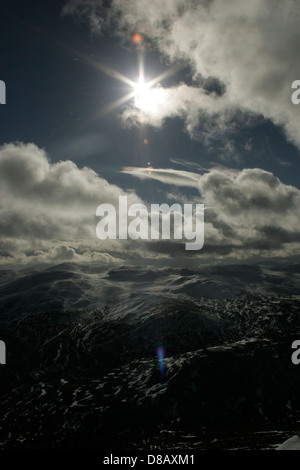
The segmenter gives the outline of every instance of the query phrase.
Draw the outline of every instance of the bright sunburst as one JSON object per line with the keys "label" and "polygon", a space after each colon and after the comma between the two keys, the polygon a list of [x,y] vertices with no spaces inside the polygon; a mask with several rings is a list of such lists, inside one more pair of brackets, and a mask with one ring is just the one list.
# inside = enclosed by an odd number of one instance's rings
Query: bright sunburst
{"label": "bright sunburst", "polygon": [[123,83],[129,87],[129,92],[122,97],[99,109],[92,118],[91,116],[90,122],[95,120],[101,116],[110,112],[130,101],[136,108],[145,113],[155,115],[166,100],[167,93],[165,89],[157,84],[165,79],[175,74],[179,69],[177,67],[167,70],[147,83],[144,78],[144,60],[143,37],[139,32],[132,36],[132,41],[137,48],[138,53],[139,73],[138,81],[134,81],[120,72],[104,64],[84,55],[77,51],[69,50],[82,60],[101,72]]}
{"label": "bright sunburst", "polygon": [[134,87],[134,103],[136,107],[145,112],[151,113],[155,113],[161,104],[162,105],[165,98],[165,91],[161,87],[157,88],[152,88],[154,83],[150,82],[146,83],[142,74]]}

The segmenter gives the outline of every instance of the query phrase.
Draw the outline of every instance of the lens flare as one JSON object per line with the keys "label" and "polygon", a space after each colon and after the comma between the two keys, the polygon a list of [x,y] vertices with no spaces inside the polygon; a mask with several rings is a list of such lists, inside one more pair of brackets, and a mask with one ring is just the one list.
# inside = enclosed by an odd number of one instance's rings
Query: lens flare
{"label": "lens flare", "polygon": [[164,380],[164,366],[165,348],[162,346],[160,346],[156,348],[156,352],[158,359],[159,363],[159,367],[162,380],[163,378]]}
{"label": "lens flare", "polygon": [[132,35],[131,39],[134,44],[138,46],[142,45],[143,41],[143,37],[142,34],[138,33],[136,33]]}

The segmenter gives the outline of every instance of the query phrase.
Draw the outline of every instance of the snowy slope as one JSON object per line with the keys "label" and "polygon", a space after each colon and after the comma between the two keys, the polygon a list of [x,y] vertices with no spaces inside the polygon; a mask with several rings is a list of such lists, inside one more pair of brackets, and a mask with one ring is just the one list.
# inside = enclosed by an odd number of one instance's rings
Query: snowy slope
{"label": "snowy slope", "polygon": [[[154,444],[172,448],[184,441],[185,448],[274,448],[299,429],[300,409],[299,389],[300,375],[291,361],[291,342],[300,337],[300,304],[298,267],[217,267],[197,272],[185,269],[147,269],[135,267],[122,267],[109,271],[102,268],[65,264],[38,272],[1,274],[0,320],[1,338],[7,343],[7,365],[0,381],[4,394],[1,405],[0,446],[4,448],[27,448],[43,446],[80,447],[118,446],[122,448],[145,448]],[[159,345],[165,348],[164,379],[160,373],[156,350]],[[156,442],[163,435],[162,445]]]}

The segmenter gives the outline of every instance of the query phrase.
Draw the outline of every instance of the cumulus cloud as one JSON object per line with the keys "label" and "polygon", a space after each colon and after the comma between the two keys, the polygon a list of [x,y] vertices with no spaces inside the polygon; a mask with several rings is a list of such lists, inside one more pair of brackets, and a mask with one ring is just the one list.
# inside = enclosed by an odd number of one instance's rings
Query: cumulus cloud
{"label": "cumulus cloud", "polygon": [[61,161],[52,165],[44,151],[33,144],[16,143],[3,145],[0,150],[0,226],[2,238],[1,243],[2,260],[13,259],[20,262],[26,261],[66,260],[87,261],[93,258],[107,260],[107,247],[96,238],[95,228],[97,222],[96,209],[99,204],[110,203],[118,207],[118,196],[127,195],[129,203],[140,202],[139,198],[133,193],[127,193],[117,186],[110,184],[89,168],[79,168],[71,161]]}
{"label": "cumulus cloud", "polygon": [[[192,136],[210,139],[219,134],[225,134],[241,124],[241,117],[244,124],[251,123],[256,116],[262,116],[283,128],[289,140],[300,148],[300,135],[298,131],[299,109],[291,103],[291,83],[298,78],[299,69],[298,46],[300,40],[299,17],[299,0],[253,0],[248,2],[215,0],[190,1],[180,0],[126,0],[111,0],[110,16],[115,22],[115,30],[120,34],[129,37],[132,32],[143,32],[155,45],[161,53],[170,63],[185,59],[193,71],[193,83],[188,85],[184,83],[164,91],[166,98],[158,111],[126,111],[123,119],[160,126],[167,117],[179,116],[184,119],[188,130]],[[101,8],[102,1],[71,0],[64,10],[93,18],[96,16],[98,21],[104,21],[103,9],[95,10],[97,4]],[[220,85],[210,87],[206,85],[213,82]]]}
{"label": "cumulus cloud", "polygon": [[235,176],[214,170],[202,176],[199,182],[199,189],[205,200],[207,209],[206,220],[217,229],[221,239],[219,245],[230,244],[235,245],[235,250],[242,251],[248,256],[254,250],[276,252],[283,251],[290,254],[295,250],[299,251],[300,232],[299,228],[300,216],[297,208],[300,201],[300,192],[297,188],[283,184],[280,180],[271,173],[258,169],[245,169]]}
{"label": "cumulus cloud", "polygon": [[230,171],[226,169],[212,169],[201,175],[187,171],[167,169],[156,170],[150,174],[144,168],[132,168],[123,170],[139,178],[153,178],[168,185],[192,187],[199,189],[200,197],[193,203],[205,203],[205,242],[202,255],[231,256],[246,259],[255,255],[266,256],[282,256],[299,253],[300,243],[300,214],[298,209],[300,202],[300,190],[292,186],[286,185],[271,173],[258,168]]}
{"label": "cumulus cloud", "polygon": [[199,192],[198,198],[194,195],[190,201],[178,198],[177,203],[205,203],[205,241],[203,250],[193,253],[185,251],[183,240],[99,240],[96,236],[96,209],[99,204],[108,203],[118,208],[120,194],[128,196],[128,206],[134,203],[143,203],[150,209],[134,192],[127,192],[108,182],[89,168],[79,168],[71,161],[50,162],[45,151],[32,144],[17,143],[0,146],[0,227],[2,236],[0,247],[0,261],[2,265],[33,263],[57,263],[61,261],[115,263],[167,263],[186,260],[191,264],[206,260],[228,258],[249,260],[254,256],[284,256],[298,253],[300,244],[300,192],[296,187],[285,185],[271,173],[258,169],[245,169],[239,172],[226,169],[212,169],[202,174],[183,170],[155,169],[150,174],[147,168],[124,168],[124,172],[143,179],[150,178],[163,182],[167,186],[164,203],[173,194],[179,194],[177,188],[182,187],[196,188]]}

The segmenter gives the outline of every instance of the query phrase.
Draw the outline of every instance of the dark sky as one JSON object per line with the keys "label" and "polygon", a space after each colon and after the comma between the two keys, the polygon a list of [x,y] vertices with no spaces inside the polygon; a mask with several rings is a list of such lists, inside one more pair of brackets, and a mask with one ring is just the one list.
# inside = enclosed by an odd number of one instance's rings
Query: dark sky
{"label": "dark sky", "polygon": [[[290,244],[285,256],[291,256],[298,242],[297,213],[300,161],[299,156],[300,140],[295,137],[299,111],[290,102],[290,83],[300,77],[287,67],[295,61],[294,70],[299,70],[296,12],[299,1],[288,1],[281,7],[286,15],[280,27],[281,40],[275,41],[270,25],[277,27],[278,17],[267,0],[266,11],[255,10],[250,6],[236,13],[233,0],[222,9],[218,1],[191,3],[192,12],[179,0],[167,1],[159,14],[159,2],[124,2],[44,1],[15,0],[1,2],[0,79],[5,81],[7,90],[7,104],[0,106],[0,146],[11,144],[11,152],[21,152],[32,142],[54,164],[59,161],[73,161],[79,170],[84,167],[92,168],[111,188],[115,185],[124,191],[134,191],[138,197],[148,203],[175,200],[207,203],[208,210],[208,254],[226,244],[228,254],[241,243],[251,256],[268,256],[268,250],[286,249],[287,239]],[[17,173],[20,165],[12,156],[3,160],[6,206],[2,221],[5,238],[2,249],[5,258],[45,249],[50,240],[62,240],[70,249],[70,235],[61,236],[61,231],[42,230],[42,235],[34,223],[24,239],[10,226],[18,224],[20,204],[9,178],[12,170],[6,170],[9,164]],[[145,77],[148,81],[177,66],[173,73],[159,84],[169,95],[157,114],[141,117],[140,110],[134,109],[133,99],[109,111],[110,105],[130,92],[132,87],[103,72],[103,64],[136,82],[139,76],[137,47],[130,41],[134,32],[143,33]],[[27,173],[20,170],[20,179],[32,204],[40,202],[41,195],[36,188],[24,183]],[[184,171],[203,178],[199,184],[177,184],[176,179]],[[268,245],[271,226],[280,240],[261,254],[253,242],[259,238],[260,246]],[[152,178],[139,178],[136,169],[146,169],[149,163],[156,170],[169,169],[169,173],[152,172]],[[98,32],[90,30],[93,17],[107,21]],[[222,55],[214,45],[226,25]],[[240,183],[234,183],[231,195],[225,189],[230,186],[230,175],[239,175]],[[248,235],[237,233],[235,227],[247,224],[252,227]],[[266,192],[262,187],[270,174],[279,185],[269,183]],[[279,208],[290,218],[278,227],[281,215]],[[265,211],[271,214],[268,220],[255,226],[257,220],[265,218]],[[78,230],[72,240],[88,236]],[[61,15],[66,3],[70,6],[69,14]],[[127,109],[131,126],[123,116]],[[228,213],[221,206],[226,198]],[[121,172],[123,167],[133,167],[131,171]],[[237,213],[243,214],[242,220],[237,220]],[[217,178],[226,178],[223,182],[216,183]],[[242,77],[245,96],[241,92]],[[257,187],[250,186],[253,178]],[[94,206],[101,203],[100,195]],[[62,189],[62,205],[65,196]]]}

